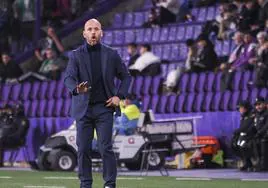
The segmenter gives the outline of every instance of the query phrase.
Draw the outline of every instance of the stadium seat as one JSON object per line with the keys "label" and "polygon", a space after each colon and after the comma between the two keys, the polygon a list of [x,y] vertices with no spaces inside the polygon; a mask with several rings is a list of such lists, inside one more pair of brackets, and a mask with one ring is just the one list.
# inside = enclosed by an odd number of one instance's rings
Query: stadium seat
{"label": "stadium seat", "polygon": [[165,27],[161,29],[160,40],[162,42],[166,42],[168,38],[169,30],[169,28],[167,27]]}
{"label": "stadium seat", "polygon": [[200,8],[199,12],[198,13],[197,21],[203,22],[206,21],[207,13],[207,9],[205,6],[204,8]]}
{"label": "stadium seat", "polygon": [[189,93],[186,98],[185,100],[187,101],[184,102],[183,111],[188,113],[193,111],[194,101],[195,97],[195,93]]}
{"label": "stadium seat", "polygon": [[198,74],[196,73],[191,73],[190,76],[190,80],[188,85],[187,90],[189,93],[195,92],[195,87],[197,82]]}
{"label": "stadium seat", "polygon": [[125,12],[123,25],[125,27],[131,27],[133,24],[134,17],[132,12],[127,12],[126,14]]}
{"label": "stadium seat", "polygon": [[11,98],[10,99],[14,101],[18,101],[19,99],[20,92],[21,90],[21,86],[23,85],[19,84],[14,84],[16,85],[12,85],[11,94]]}
{"label": "stadium seat", "polygon": [[184,35],[185,37],[185,27],[183,26],[178,26],[177,31],[176,40],[179,41],[180,41],[185,39]]}
{"label": "stadium seat", "polygon": [[220,89],[221,83],[222,72],[218,72],[215,77],[215,81],[213,86],[213,90],[217,92],[219,92],[221,88]]}
{"label": "stadium seat", "polygon": [[233,91],[231,95],[232,95],[230,100],[229,103],[228,109],[231,111],[236,111],[237,110],[237,106],[239,102],[239,98],[240,92],[238,91]]}
{"label": "stadium seat", "polygon": [[156,113],[166,113],[166,107],[168,99],[168,96],[166,95],[161,95],[159,98],[158,105],[157,103]]}
{"label": "stadium seat", "polygon": [[12,85],[6,84],[5,83],[2,87],[2,89],[1,100],[6,101],[8,101],[9,97],[10,97]]}
{"label": "stadium seat", "polygon": [[151,92],[149,92],[153,95],[155,95],[159,93],[159,88],[163,85],[159,85],[161,84],[161,76],[154,76],[152,80]]}
{"label": "stadium seat", "polygon": [[151,97],[148,95],[147,96],[143,96],[142,101],[142,111],[145,112],[149,109],[149,106]]}
{"label": "stadium seat", "polygon": [[108,45],[111,45],[113,42],[113,32],[111,31],[105,31],[104,33],[103,42]]}
{"label": "stadium seat", "polygon": [[185,39],[192,39],[194,36],[194,25],[188,25],[186,28],[186,33],[185,31],[186,35],[185,33]]}
{"label": "stadium seat", "polygon": [[189,74],[186,73],[182,75],[180,79],[178,87],[180,88],[178,88],[181,93],[185,93],[188,85],[189,78]]}
{"label": "stadium seat", "polygon": [[53,116],[56,117],[61,117],[62,113],[63,103],[64,102],[63,99],[59,98],[61,99],[57,99],[55,105],[55,107],[53,111]]}
{"label": "stadium seat", "polygon": [[37,99],[38,97],[40,86],[41,85],[40,82],[37,81],[33,83],[32,86],[32,87],[30,95],[30,99],[33,100]]}
{"label": "stadium seat", "polygon": [[162,55],[162,59],[165,60],[170,60],[171,58],[170,59],[171,49],[171,45],[170,44],[166,44],[164,45],[163,46]]}
{"label": "stadium seat", "polygon": [[45,111],[47,104],[47,100],[45,99],[43,99],[39,101],[39,104],[37,114],[38,117],[45,117]]}
{"label": "stadium seat", "polygon": [[201,111],[202,103],[204,99],[204,93],[202,92],[195,94],[195,97],[193,105],[193,111],[196,112],[200,112]]}
{"label": "stadium seat", "polygon": [[71,103],[71,99],[69,98],[67,99],[65,99],[63,103],[63,107],[61,113],[63,117],[69,117],[70,116],[69,112],[70,112]]}
{"label": "stadium seat", "polygon": [[127,44],[134,42],[135,42],[135,31],[131,29],[123,31],[125,32],[124,36],[125,34],[125,39],[124,43]]}
{"label": "stadium seat", "polygon": [[137,29],[135,33],[136,35],[135,34],[136,42],[137,43],[144,43],[144,29]]}
{"label": "stadium seat", "polygon": [[142,95],[149,95],[150,88],[152,83],[152,77],[151,76],[148,76],[144,77],[144,82],[142,83],[144,83],[142,87],[141,85],[142,89],[141,91]]}
{"label": "stadium seat", "polygon": [[177,44],[171,44],[171,55],[170,60],[171,60],[175,61],[179,59],[179,45]]}
{"label": "stadium seat", "polygon": [[241,84],[241,90],[247,90],[248,88],[248,83],[250,80],[251,76],[251,72],[249,71],[245,71],[247,72],[244,72],[242,77]]}
{"label": "stadium seat", "polygon": [[175,26],[171,27],[170,28],[168,36],[168,41],[170,42],[174,42],[176,39],[177,34],[176,36],[177,32],[177,27],[173,27]]}
{"label": "stadium seat", "polygon": [[147,28],[146,30],[145,28],[144,37],[144,43],[150,43],[152,39],[152,29],[151,28]]}
{"label": "stadium seat", "polygon": [[48,86],[48,82],[41,82],[40,88],[39,91],[39,99],[45,99],[46,97]]}
{"label": "stadium seat", "polygon": [[207,77],[206,73],[199,73],[196,85],[194,86],[196,86],[195,89],[196,92],[201,92],[205,91],[205,90],[204,86],[205,88],[206,75]]}
{"label": "stadium seat", "polygon": [[139,27],[142,26],[145,21],[145,16],[144,12],[135,12],[134,15],[134,25],[135,27]]}
{"label": "stadium seat", "polygon": [[152,41],[153,42],[159,42],[160,34],[161,31],[160,28],[153,28]]}
{"label": "stadium seat", "polygon": [[23,82],[21,93],[21,97],[20,95],[21,100],[25,101],[28,100],[29,100],[29,96],[31,89],[31,83],[27,82],[25,82],[24,84]]}
{"label": "stadium seat", "polygon": [[211,110],[214,111],[219,111],[220,102],[222,94],[223,93],[217,92],[216,92],[213,97],[212,99],[211,106]]}
{"label": "stadium seat", "polygon": [[182,113],[183,111],[184,103],[186,98],[185,94],[181,94],[177,96],[176,102],[174,106],[174,109],[175,113]]}
{"label": "stadium seat", "polygon": [[212,90],[215,78],[216,74],[215,76],[215,73],[211,72],[209,72],[207,76],[207,78],[205,84],[205,91],[207,92],[211,92]]}
{"label": "stadium seat", "polygon": [[116,13],[114,16],[113,22],[113,26],[114,28],[118,28],[122,26],[123,24],[123,15],[120,13]]}
{"label": "stadium seat", "polygon": [[207,112],[211,110],[211,106],[213,94],[212,92],[207,92],[204,97],[204,99],[202,103],[201,110],[202,111]]}
{"label": "stadium seat", "polygon": [[225,91],[222,95],[220,103],[220,110],[222,111],[226,111],[228,110],[228,106],[231,99],[231,92],[229,91]]}
{"label": "stadium seat", "polygon": [[174,113],[174,109],[176,102],[176,100],[177,96],[173,94],[174,95],[170,95],[168,98],[168,100],[166,106],[166,112],[169,113]]}
{"label": "stadium seat", "polygon": [[113,34],[114,37],[113,44],[118,45],[122,45],[124,42],[124,36],[125,38],[124,33],[122,30],[116,30],[118,31],[114,31]]}
{"label": "stadium seat", "polygon": [[235,73],[231,86],[232,84],[232,87],[231,87],[233,91],[235,91],[239,90],[241,81],[242,73],[243,72],[238,71],[236,72]]}
{"label": "stadium seat", "polygon": [[47,95],[47,99],[53,99],[54,97],[55,92],[56,94],[57,86],[57,81],[53,80],[54,81],[50,81],[48,85]]}

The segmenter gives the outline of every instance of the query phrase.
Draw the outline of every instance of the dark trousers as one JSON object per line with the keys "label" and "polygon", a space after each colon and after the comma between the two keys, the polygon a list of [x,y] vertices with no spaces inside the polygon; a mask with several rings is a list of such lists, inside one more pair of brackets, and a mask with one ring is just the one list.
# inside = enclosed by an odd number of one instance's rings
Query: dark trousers
{"label": "dark trousers", "polygon": [[92,141],[94,134],[94,129],[96,129],[97,134],[97,138],[99,151],[102,157],[103,165],[103,177],[105,182],[104,186],[108,186],[112,188],[115,188],[116,178],[117,173],[116,166],[116,161],[114,153],[112,149],[112,138],[113,116],[113,108],[108,108],[103,104],[96,104],[94,105],[89,105],[86,113],[84,117],[77,121],[77,134],[78,156],[78,174],[81,183],[80,188],[91,188],[93,180],[92,179],[92,164],[91,157]]}

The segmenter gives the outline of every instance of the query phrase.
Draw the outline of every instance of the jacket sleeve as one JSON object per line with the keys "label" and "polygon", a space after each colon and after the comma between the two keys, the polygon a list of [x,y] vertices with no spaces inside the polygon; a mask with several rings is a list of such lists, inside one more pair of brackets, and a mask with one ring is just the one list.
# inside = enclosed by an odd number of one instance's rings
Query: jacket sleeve
{"label": "jacket sleeve", "polygon": [[77,95],[76,88],[77,85],[79,80],[78,77],[78,67],[74,54],[74,52],[72,52],[70,56],[68,64],[66,68],[64,82],[65,85],[69,90],[72,94],[73,95]]}
{"label": "jacket sleeve", "polygon": [[131,77],[125,65],[122,61],[120,57],[116,51],[114,54],[114,58],[116,69],[116,77],[121,80],[121,83],[117,92],[116,97],[117,95],[120,99],[124,99],[127,96],[129,87],[130,86],[131,78]]}

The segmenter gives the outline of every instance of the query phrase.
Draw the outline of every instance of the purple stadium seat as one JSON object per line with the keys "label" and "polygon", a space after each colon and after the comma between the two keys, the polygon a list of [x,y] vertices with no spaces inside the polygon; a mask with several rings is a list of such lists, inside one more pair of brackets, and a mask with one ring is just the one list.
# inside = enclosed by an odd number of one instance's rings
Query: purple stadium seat
{"label": "purple stadium seat", "polygon": [[146,9],[150,8],[154,5],[152,5],[152,1],[150,0],[145,0],[144,3],[143,8]]}
{"label": "purple stadium seat", "polygon": [[118,45],[122,45],[124,41],[124,36],[125,38],[124,34],[124,31],[121,30],[117,30],[116,32],[115,30],[113,34],[114,38],[113,44]]}
{"label": "purple stadium seat", "polygon": [[207,11],[207,9],[205,8],[200,8],[197,19],[197,21],[202,21],[200,22],[206,21]]}
{"label": "purple stadium seat", "polygon": [[171,27],[169,31],[168,40],[169,41],[174,42],[176,40],[177,28],[175,27]]}
{"label": "purple stadium seat", "polygon": [[240,82],[241,82],[242,72],[238,71],[236,72],[235,73],[232,83],[232,90],[235,91],[239,90]]}
{"label": "purple stadium seat", "polygon": [[150,106],[149,104],[149,109],[152,109],[154,113],[156,113],[156,109],[159,98],[159,95],[153,95],[151,99]]}
{"label": "purple stadium seat", "polygon": [[232,93],[231,100],[230,100],[228,109],[232,111],[236,111],[237,110],[237,106],[239,102],[239,98],[240,92],[239,91],[235,91],[233,92]]}
{"label": "purple stadium seat", "polygon": [[189,93],[186,98],[186,100],[183,107],[183,111],[188,113],[191,112],[192,112],[194,104],[195,94],[196,93]]}
{"label": "purple stadium seat", "polygon": [[220,86],[221,80],[222,72],[218,72],[215,77],[215,81],[213,86],[213,90],[216,91],[220,91]]}
{"label": "purple stadium seat", "polygon": [[168,64],[167,73],[168,73],[173,70],[177,68],[176,67],[179,65],[176,63],[170,63],[172,64]]}
{"label": "purple stadium seat", "polygon": [[19,98],[21,87],[23,85],[19,84],[15,84],[17,85],[13,85],[11,91],[11,100],[16,101],[20,100],[19,99]]}
{"label": "purple stadium seat", "polygon": [[207,15],[206,20],[209,21],[214,19],[215,17],[215,7],[209,7],[207,13]]}
{"label": "purple stadium seat", "polygon": [[218,111],[220,106],[221,95],[223,95],[219,92],[218,92],[216,93],[215,93],[212,99],[211,106],[211,110],[214,111]]}
{"label": "purple stadium seat", "polygon": [[143,43],[144,39],[144,29],[137,29],[135,33],[136,34],[135,39],[136,37],[136,43]]}
{"label": "purple stadium seat", "polygon": [[40,82],[34,82],[32,85],[31,93],[30,94],[30,98],[33,100],[37,99],[38,97],[40,85],[41,85]]}
{"label": "purple stadium seat", "polygon": [[104,33],[103,42],[108,45],[111,45],[113,42],[113,32],[111,31],[105,31]]}
{"label": "purple stadium seat", "polygon": [[48,86],[47,95],[48,100],[49,99],[53,99],[55,94],[55,92],[57,88],[56,89],[57,85],[57,82],[53,80],[54,81],[50,81]]}
{"label": "purple stadium seat", "polygon": [[214,48],[216,53],[218,56],[222,56],[222,42],[217,40],[215,43],[215,48]]}
{"label": "purple stadium seat", "polygon": [[183,26],[178,26],[177,30],[177,34],[176,39],[178,41],[184,40],[185,39],[184,35],[185,37],[185,27]]}
{"label": "purple stadium seat", "polygon": [[193,25],[189,25],[188,27],[187,25],[186,32],[185,39],[192,39],[194,36],[194,26]]}
{"label": "purple stadium seat", "polygon": [[24,112],[25,116],[27,116],[28,118],[29,114],[31,101],[27,100],[23,102],[25,103],[23,104],[24,106]]}
{"label": "purple stadium seat", "polygon": [[139,76],[135,77],[135,79],[133,87],[132,93],[137,95],[138,96],[142,95],[141,94],[143,83],[144,77],[142,76]]}
{"label": "purple stadium seat", "polygon": [[193,111],[196,112],[200,112],[201,111],[202,103],[204,99],[204,94],[205,93],[201,92],[195,95],[195,97],[193,107]]}
{"label": "purple stadium seat", "polygon": [[41,82],[39,93],[39,99],[45,99],[46,97],[48,86],[48,82]]}
{"label": "purple stadium seat", "polygon": [[258,96],[258,92],[259,92],[257,88],[253,88],[255,89],[252,89],[249,96],[249,101],[252,103],[250,104],[254,104],[256,99]]}
{"label": "purple stadium seat", "polygon": [[231,48],[230,44],[230,40],[224,40],[222,46],[222,56],[229,56],[230,52],[230,46]]}
{"label": "purple stadium seat", "polygon": [[202,103],[201,110],[205,112],[206,112],[210,111],[211,107],[212,100],[213,94],[212,92],[207,92],[204,97],[204,99]]}
{"label": "purple stadium seat", "polygon": [[141,92],[142,92],[142,95],[149,95],[150,88],[152,83],[152,77],[151,76],[148,76],[144,77],[144,82],[143,83],[145,84],[143,84]]}
{"label": "purple stadium seat", "polygon": [[206,82],[205,85],[205,91],[210,92],[212,91],[213,86],[215,79],[215,75],[216,77],[215,73],[211,72],[209,72],[207,76]]}
{"label": "purple stadium seat", "polygon": [[29,95],[31,90],[31,84],[29,82],[25,82],[24,84],[23,82],[21,93],[21,100],[23,100],[24,101],[29,99]]}
{"label": "purple stadium seat", "polygon": [[178,85],[180,92],[185,93],[186,91],[187,86],[189,81],[189,74],[186,73],[182,75],[179,82],[179,87]]}
{"label": "purple stadium seat", "polygon": [[160,28],[153,28],[152,42],[159,42],[160,34],[160,30],[161,32]]}
{"label": "purple stadium seat", "polygon": [[135,81],[134,77],[131,77],[131,81],[129,86],[128,93],[132,93],[133,89],[134,89],[134,85]]}
{"label": "purple stadium seat", "polygon": [[240,94],[239,101],[242,100],[248,100],[249,96],[249,92],[246,90],[242,91]]}
{"label": "purple stadium seat", "polygon": [[1,100],[6,101],[8,101],[9,97],[10,97],[12,85],[6,84],[5,83],[2,87],[2,89]]}
{"label": "purple stadium seat", "polygon": [[168,99],[166,107],[166,112],[169,113],[174,113],[174,109],[176,102],[176,100],[177,96],[175,95],[170,95],[168,98]]}
{"label": "purple stadium seat", "polygon": [[144,96],[142,99],[142,111],[145,112],[148,110],[151,97],[148,95],[149,96]]}
{"label": "purple stadium seat", "polygon": [[48,100],[45,112],[46,117],[52,117],[53,115],[55,103],[55,100],[53,99],[49,99],[51,100]]}
{"label": "purple stadium seat", "polygon": [[174,106],[175,106],[174,109],[175,112],[177,113],[181,113],[183,111],[183,107],[185,102],[185,98],[186,98],[185,94],[179,94],[181,95],[177,96],[176,102]]}
{"label": "purple stadium seat", "polygon": [[124,19],[124,24],[123,22],[124,27],[131,27],[133,24],[134,16],[132,12],[127,12],[126,14],[125,12]]}
{"label": "purple stadium seat", "polygon": [[59,80],[60,81],[57,81],[56,86],[57,90],[56,88],[54,96],[56,98],[61,98],[63,94],[64,88],[65,88],[64,81],[63,80]]}
{"label": "purple stadium seat", "polygon": [[53,116],[57,117],[61,117],[61,113],[63,106],[63,99],[57,99],[55,105],[55,107],[53,111],[54,111],[53,114]]}
{"label": "purple stadium seat", "polygon": [[124,47],[122,49],[122,54],[123,60],[128,60],[129,59],[129,55],[127,51],[127,49],[128,48]]}
{"label": "purple stadium seat", "polygon": [[47,100],[43,99],[39,101],[39,104],[37,114],[38,117],[45,117],[45,110],[47,106]]}
{"label": "purple stadium seat", "polygon": [[179,58],[182,59],[186,59],[187,55],[187,49],[186,44],[182,43],[181,42],[179,49]]}
{"label": "purple stadium seat", "polygon": [[171,47],[171,55],[170,60],[174,60],[175,61],[179,59],[179,44],[172,44]]}
{"label": "purple stadium seat", "polygon": [[190,93],[195,91],[195,88],[198,76],[197,73],[191,73],[190,75],[190,79],[187,89],[188,92]]}
{"label": "purple stadium seat", "polygon": [[196,25],[194,28],[194,39],[195,39],[200,35],[202,30],[202,26],[200,25]]}
{"label": "purple stadium seat", "polygon": [[126,30],[124,31],[125,33],[125,42],[123,43],[127,44],[130,43],[135,42],[135,31],[133,30]]}
{"label": "purple stadium seat", "polygon": [[65,99],[63,103],[62,113],[61,111],[61,113],[63,117],[68,117],[69,115],[71,104],[71,99],[69,98],[70,99]]}
{"label": "purple stadium seat", "polygon": [[251,72],[250,71],[246,71],[245,73],[244,71],[241,81],[241,90],[247,90],[248,89],[248,85],[247,85],[249,81],[251,76]]}
{"label": "purple stadium seat", "polygon": [[144,12],[135,12],[134,15],[134,25],[135,27],[139,27],[142,26],[145,21],[145,16]]}
{"label": "purple stadium seat", "polygon": [[220,110],[225,111],[229,110],[228,109],[228,107],[231,97],[231,92],[229,91],[225,91],[222,95],[220,103]]}
{"label": "purple stadium seat", "polygon": [[161,77],[166,78],[168,71],[168,64],[163,64],[159,65],[161,66]]}
{"label": "purple stadium seat", "polygon": [[28,115],[30,117],[36,117],[37,115],[37,113],[39,102],[38,100],[32,100],[29,108]]}
{"label": "purple stadium seat", "polygon": [[206,73],[199,73],[199,74],[196,85],[195,90],[198,92],[202,92],[205,90],[204,86],[205,88],[204,84],[205,86],[206,76],[207,76]]}
{"label": "purple stadium seat", "polygon": [[161,77],[159,76],[154,76],[152,80],[151,93],[153,95],[155,95],[159,93],[159,89],[161,81]]}
{"label": "purple stadium seat", "polygon": [[151,42],[152,38],[152,29],[151,28],[147,28],[146,30],[145,28],[144,37],[144,42],[147,43]]}
{"label": "purple stadium seat", "polygon": [[194,8],[191,10],[191,13],[196,19],[198,16],[199,9],[198,8]]}
{"label": "purple stadium seat", "polygon": [[156,112],[159,113],[166,113],[166,107],[168,99],[168,96],[166,95],[162,95],[162,97],[161,95],[157,105]]}
{"label": "purple stadium seat", "polygon": [[122,27],[123,21],[123,15],[119,13],[116,13],[114,16],[113,23],[113,27],[116,28]]}
{"label": "purple stadium seat", "polygon": [[161,58],[159,59],[162,59],[162,45],[157,45],[153,46],[153,49],[152,50],[155,55]]}
{"label": "purple stadium seat", "polygon": [[169,28],[167,27],[161,29],[160,41],[162,42],[166,42],[168,38],[169,30]]}
{"label": "purple stadium seat", "polygon": [[258,96],[265,98],[267,98],[268,92],[267,88],[262,88],[259,92]]}

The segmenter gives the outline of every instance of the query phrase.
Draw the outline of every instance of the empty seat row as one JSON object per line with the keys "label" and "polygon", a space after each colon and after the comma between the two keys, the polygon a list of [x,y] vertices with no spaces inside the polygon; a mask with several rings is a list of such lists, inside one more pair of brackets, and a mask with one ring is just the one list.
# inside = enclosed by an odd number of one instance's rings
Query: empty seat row
{"label": "empty seat row", "polygon": [[[138,27],[142,26],[144,22],[145,22],[148,20],[149,10],[144,10],[146,11],[129,12],[123,13],[119,13],[115,14],[113,21],[112,27],[115,28],[121,28]],[[193,8],[191,11],[192,14],[198,22],[203,22],[215,19],[216,15],[220,14],[219,13],[217,8],[213,6],[214,7],[207,7],[197,8]]]}
{"label": "empty seat row", "polygon": [[156,113],[179,113],[202,112],[227,111],[236,111],[238,103],[242,100],[249,100],[253,105],[256,97],[260,96],[268,98],[268,92],[266,88],[259,90],[255,88],[255,89],[250,92],[248,91],[241,91],[229,92],[231,91],[220,92],[212,93],[214,92],[202,93],[204,92],[198,93],[192,93],[176,95],[162,95],[144,96],[142,99],[142,110],[145,111],[151,109]]}
{"label": "empty seat row", "polygon": [[38,81],[33,83],[27,82],[20,84],[12,85],[6,84],[2,85],[1,90],[1,100],[6,101],[10,100],[15,101],[23,100],[24,101],[28,100],[41,99],[63,98],[69,98],[70,94],[67,90],[63,82],[63,80],[58,80],[60,81],[39,82]]}
{"label": "empty seat row", "polygon": [[149,43],[170,42],[181,41],[189,39],[196,38],[201,32],[202,27],[201,24],[189,24],[185,25],[173,26],[168,27],[158,28],[141,28],[137,29],[115,30],[108,30],[104,32],[103,42],[106,44],[111,45],[120,45],[127,44],[132,42],[141,43]]}

